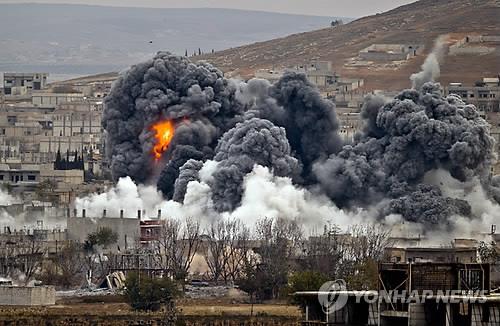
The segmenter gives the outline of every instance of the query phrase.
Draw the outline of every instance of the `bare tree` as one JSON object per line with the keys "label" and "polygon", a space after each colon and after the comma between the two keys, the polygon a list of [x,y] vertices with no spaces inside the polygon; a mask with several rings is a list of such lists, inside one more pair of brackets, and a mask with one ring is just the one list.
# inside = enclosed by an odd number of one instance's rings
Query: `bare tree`
{"label": "bare tree", "polygon": [[252,262],[254,257],[249,246],[250,238],[250,229],[238,220],[234,220],[229,226],[230,244],[226,252],[228,256],[226,269],[225,270],[225,280],[230,280],[234,282],[240,277],[245,266]]}
{"label": "bare tree", "polygon": [[[24,274],[24,282],[25,284],[29,283],[40,269],[45,255],[45,249],[42,241],[35,234],[27,234],[19,236],[18,241],[12,241],[7,243],[7,248],[8,255],[14,260],[13,266],[22,273]],[[13,269],[10,273],[14,273]],[[11,274],[12,277],[17,276]]]}
{"label": "bare tree", "polygon": [[173,275],[176,279],[184,279],[188,272],[195,255],[199,247],[200,241],[200,222],[192,218],[188,218],[183,222],[175,219],[171,219],[163,221],[158,239],[153,244],[153,250],[158,258],[158,265],[162,267],[165,274]]}
{"label": "bare tree", "polygon": [[85,267],[85,258],[81,247],[77,244],[73,243],[69,243],[59,252],[57,254],[54,261],[55,265],[60,276],[59,280],[61,285],[65,287],[68,287],[74,284],[78,284],[82,277],[83,272]]}
{"label": "bare tree", "polygon": [[258,251],[261,261],[258,267],[259,271],[259,279],[261,279],[262,286],[265,287],[264,291],[269,293],[261,295],[264,297],[270,296],[276,299],[279,294],[279,290],[287,284],[288,273],[291,269],[292,259],[296,254],[302,239],[302,231],[299,225],[294,221],[278,218],[275,219],[265,218],[256,223],[256,236],[260,243],[260,246]]}
{"label": "bare tree", "polygon": [[208,244],[207,253],[205,257],[208,266],[213,280],[218,281],[222,279],[226,285],[230,281],[234,282],[239,276],[243,268],[245,260],[249,252],[248,243],[250,234],[249,229],[236,219],[232,220],[225,220],[221,219],[213,223],[208,230],[209,239]]}
{"label": "bare tree", "polygon": [[372,287],[376,281],[376,266],[378,262],[382,260],[385,248],[391,245],[390,236],[390,230],[381,225],[355,225],[351,227],[344,233],[336,226],[328,230],[326,229],[322,235],[311,236],[305,243],[301,260],[302,268],[317,271],[332,279],[341,278],[347,280],[352,288],[359,289],[364,289]]}
{"label": "bare tree", "polygon": [[226,221],[222,219],[211,224],[209,231],[208,229],[209,240],[207,246],[207,253],[205,257],[206,262],[210,272],[211,277],[213,281],[219,281],[223,274],[227,264],[225,251],[228,244],[228,235],[226,232]]}

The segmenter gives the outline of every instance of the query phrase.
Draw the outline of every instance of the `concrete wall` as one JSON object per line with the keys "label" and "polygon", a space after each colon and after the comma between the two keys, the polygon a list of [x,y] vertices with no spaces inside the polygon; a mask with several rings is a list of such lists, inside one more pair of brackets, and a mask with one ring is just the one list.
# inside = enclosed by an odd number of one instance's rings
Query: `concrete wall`
{"label": "concrete wall", "polygon": [[54,170],[52,165],[43,165],[40,170],[40,181],[47,180],[51,180],[57,183],[66,183],[76,185],[82,184],[84,180],[84,170]]}
{"label": "concrete wall", "polygon": [[36,306],[45,305],[55,305],[55,288],[51,286],[29,287],[5,286],[0,286],[0,305],[8,305],[25,306],[38,305]]}
{"label": "concrete wall", "polygon": [[405,53],[398,53],[378,52],[360,52],[359,55],[363,60],[370,61],[398,61],[407,60],[409,57],[409,55]]}
{"label": "concrete wall", "polygon": [[140,226],[140,220],[137,218],[128,218],[98,217],[94,218],[84,217],[71,217],[67,219],[67,228],[68,240],[83,242],[87,239],[88,234],[96,231],[100,228],[106,227],[111,229],[118,234],[118,241],[111,250],[117,250],[119,245],[121,250],[134,247],[139,236]]}
{"label": "concrete wall", "polygon": [[77,101],[81,101],[85,95],[78,93],[35,93],[32,97],[32,103],[34,106],[45,107],[55,107],[60,104]]}

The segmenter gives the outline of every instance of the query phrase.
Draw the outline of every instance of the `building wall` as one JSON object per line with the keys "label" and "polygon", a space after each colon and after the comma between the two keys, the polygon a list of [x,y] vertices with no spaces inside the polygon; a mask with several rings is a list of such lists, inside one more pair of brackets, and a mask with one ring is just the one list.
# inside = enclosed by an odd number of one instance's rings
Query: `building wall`
{"label": "building wall", "polygon": [[40,90],[46,87],[46,85],[48,74],[46,73],[4,73],[0,74],[0,78],[3,80],[0,83],[0,87],[3,87],[6,95],[17,95],[12,93],[18,88],[25,87],[28,94],[33,90]]}
{"label": "building wall", "polygon": [[[96,231],[100,228],[106,227],[110,228],[118,234],[118,239],[117,246],[119,246],[121,250],[134,247],[139,237],[140,227],[140,220],[137,218],[122,218],[98,217],[94,218],[84,217],[69,217],[67,220],[67,228],[68,240],[83,242],[87,239],[88,234]],[[119,248],[115,247],[108,249],[116,250]]]}
{"label": "building wall", "polygon": [[40,181],[49,180],[55,181],[57,183],[64,183],[76,185],[82,184],[84,180],[84,170],[54,170],[52,165],[44,165],[40,170]]}
{"label": "building wall", "polygon": [[479,35],[469,35],[458,41],[454,44],[449,47],[449,55],[472,54],[486,54],[495,51],[495,47],[482,45],[481,44],[487,43],[500,42],[500,36],[491,35],[487,36]]}
{"label": "building wall", "polygon": [[450,86],[445,89],[445,95],[454,94],[458,95],[468,104],[474,104],[479,111],[490,112],[500,112],[500,87],[498,86],[489,87],[489,86],[480,87],[476,86]]}
{"label": "building wall", "polygon": [[472,263],[476,262],[477,258],[477,253],[475,247],[468,250],[457,250],[453,249],[433,250],[425,250],[425,248],[420,249],[416,248],[410,248],[406,250],[406,260],[408,261],[417,262],[421,261],[422,262],[434,262],[457,263]]}
{"label": "building wall", "polygon": [[19,164],[0,164],[0,182],[3,182],[11,184],[34,183],[38,182],[40,177],[39,166],[32,164]]}
{"label": "building wall", "polygon": [[409,44],[372,44],[372,45],[364,49],[359,52],[359,57],[364,60],[371,61],[398,61],[407,60],[415,56],[420,54],[423,50],[423,46],[419,45]]}
{"label": "building wall", "polygon": [[70,102],[79,101],[83,99],[84,95],[80,93],[34,93],[32,97],[32,103],[34,106],[45,107],[54,107],[58,105]]}
{"label": "building wall", "polygon": [[0,286],[0,305],[32,306],[33,305],[39,306],[42,305],[55,305],[55,288],[51,286],[29,287],[5,286]]}

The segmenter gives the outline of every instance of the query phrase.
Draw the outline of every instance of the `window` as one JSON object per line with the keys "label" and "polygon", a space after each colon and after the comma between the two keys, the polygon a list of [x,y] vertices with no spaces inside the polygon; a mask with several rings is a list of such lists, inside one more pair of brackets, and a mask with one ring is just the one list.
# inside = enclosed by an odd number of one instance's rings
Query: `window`
{"label": "window", "polygon": [[0,175],[0,180],[4,180],[4,175]]}
{"label": "window", "polygon": [[28,175],[28,181],[36,181],[36,176],[34,175]]}

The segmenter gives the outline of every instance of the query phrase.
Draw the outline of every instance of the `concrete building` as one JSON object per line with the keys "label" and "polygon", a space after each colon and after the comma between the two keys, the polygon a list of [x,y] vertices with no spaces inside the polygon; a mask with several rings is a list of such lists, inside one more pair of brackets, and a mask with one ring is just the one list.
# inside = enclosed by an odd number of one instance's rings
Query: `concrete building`
{"label": "concrete building", "polygon": [[[379,264],[379,289],[366,291],[352,291],[340,288],[323,292],[311,291],[294,293],[295,297],[302,302],[305,314],[303,325],[359,325],[380,326],[397,325],[420,326],[442,325],[447,326],[491,326],[500,324],[500,296],[490,293],[489,264],[425,264],[413,263],[411,264]],[[326,299],[324,303],[331,306],[320,305],[319,296]],[[339,306],[333,306],[336,302],[340,302]]]}
{"label": "concrete building", "polygon": [[124,217],[124,212],[121,213],[121,217],[106,217],[103,211],[103,216],[97,217],[87,217],[84,209],[78,216],[72,216],[67,218],[67,225],[68,239],[71,240],[83,243],[87,238],[88,234],[97,231],[98,229],[106,227],[111,229],[118,234],[118,242],[110,249],[114,252],[135,248],[140,238],[140,216],[133,218]]}
{"label": "concrete building", "polygon": [[71,159],[76,155],[83,158],[86,171],[91,171],[90,175],[97,176],[101,174],[102,157],[104,149],[101,124],[102,108],[102,101],[94,100],[82,100],[82,101],[59,104],[54,108],[30,106],[8,106],[0,114],[0,163],[46,164],[52,164],[55,160],[58,151],[65,157],[68,152]]}
{"label": "concrete building", "polygon": [[494,112],[500,112],[500,83],[499,78],[483,78],[482,81],[473,86],[465,86],[460,83],[452,83],[445,87],[445,95],[456,94],[460,96],[466,103],[475,105],[478,110],[483,113]]}
{"label": "concrete building", "polygon": [[373,44],[359,51],[359,56],[362,60],[369,61],[382,61],[386,62],[391,61],[404,61],[421,54],[424,48],[421,44]]}
{"label": "concrete building", "polygon": [[454,44],[449,47],[449,55],[478,55],[491,53],[495,51],[500,48],[500,36],[496,35],[468,35],[458,41]]}
{"label": "concrete building", "polygon": [[54,305],[55,303],[56,292],[54,286],[0,286],[0,305],[13,306],[43,306]]}
{"label": "concrete building", "polygon": [[339,135],[343,138],[344,142],[352,142],[354,139],[354,135],[359,132],[362,126],[362,122],[360,118],[360,114],[358,109],[341,108],[337,108],[336,111],[339,122]]}
{"label": "concrete building", "polygon": [[12,185],[10,186],[23,185],[35,185],[45,180],[51,180],[57,183],[64,183],[77,185],[83,183],[84,178],[82,170],[54,170],[53,165],[51,164],[34,164],[12,163],[0,163],[0,181]]}
{"label": "concrete building", "polygon": [[79,101],[82,101],[85,95],[81,93],[60,93],[38,92],[34,92],[32,96],[32,105],[39,107],[54,108],[59,105],[62,104]]}
{"label": "concrete building", "polygon": [[314,61],[310,63],[292,66],[285,69],[260,69],[255,72],[255,77],[258,78],[265,79],[273,83],[279,80],[283,75],[285,71],[291,71],[304,73],[307,76],[308,80],[322,90],[327,90],[341,92],[346,92],[354,90],[363,86],[364,84],[364,80],[355,78],[341,78],[336,72],[332,70],[332,62],[328,61]]}
{"label": "concrete building", "polygon": [[5,72],[0,74],[0,88],[6,96],[12,95],[13,96],[21,96],[31,94],[32,91],[41,90],[46,87],[48,74],[46,73],[9,73]]}
{"label": "concrete building", "polygon": [[420,263],[426,262],[447,263],[464,263],[464,264],[477,262],[477,247],[465,247],[462,246],[458,247],[439,248],[431,247],[407,247],[409,248],[394,247],[386,248],[385,252],[388,259],[388,261],[397,263],[404,262],[413,263],[411,262]]}

